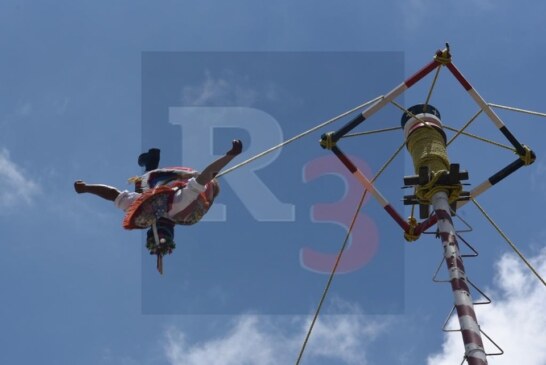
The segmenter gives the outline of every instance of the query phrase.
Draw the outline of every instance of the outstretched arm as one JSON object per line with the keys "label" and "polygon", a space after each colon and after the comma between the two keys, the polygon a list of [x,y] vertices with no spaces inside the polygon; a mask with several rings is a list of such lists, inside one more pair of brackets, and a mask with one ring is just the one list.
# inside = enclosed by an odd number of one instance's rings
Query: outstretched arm
{"label": "outstretched arm", "polygon": [[114,201],[120,193],[120,191],[113,187],[105,185],[97,184],[87,184],[79,179],[74,184],[75,191],[80,194],[83,193],[90,193],[98,196],[102,198],[110,201]]}
{"label": "outstretched arm", "polygon": [[222,157],[213,162],[203,170],[201,174],[196,178],[196,182],[201,185],[205,185],[211,181],[220,171],[223,168],[236,156],[241,153],[242,149],[242,142],[239,140],[234,140],[232,143],[232,148]]}

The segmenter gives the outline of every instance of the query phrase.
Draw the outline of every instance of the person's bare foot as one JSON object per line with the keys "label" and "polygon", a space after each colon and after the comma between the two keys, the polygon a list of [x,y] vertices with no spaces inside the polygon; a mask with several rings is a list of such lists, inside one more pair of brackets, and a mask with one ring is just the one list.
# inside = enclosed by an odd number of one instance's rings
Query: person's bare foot
{"label": "person's bare foot", "polygon": [[85,193],[86,183],[80,180],[79,180],[74,183],[74,188],[75,190],[78,194]]}
{"label": "person's bare foot", "polygon": [[226,155],[233,156],[235,156],[241,153],[242,151],[242,142],[239,140],[233,140],[232,143],[232,149],[227,152]]}

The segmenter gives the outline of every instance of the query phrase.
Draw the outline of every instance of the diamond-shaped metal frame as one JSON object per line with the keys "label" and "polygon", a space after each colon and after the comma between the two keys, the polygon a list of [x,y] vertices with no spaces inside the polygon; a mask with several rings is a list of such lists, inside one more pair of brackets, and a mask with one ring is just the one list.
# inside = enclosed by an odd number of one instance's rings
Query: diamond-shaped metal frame
{"label": "diamond-shaped metal frame", "polygon": [[326,133],[322,135],[320,143],[323,148],[331,150],[339,159],[372,195],[384,209],[404,231],[406,239],[414,239],[437,222],[437,216],[433,215],[418,223],[410,219],[406,221],[372,183],[340,149],[337,142],[348,133],[388,104],[393,103],[395,99],[421,80],[430,73],[440,67],[446,67],[477,104],[515,149],[518,158],[494,174],[470,191],[468,200],[457,202],[457,208],[461,207],[469,200],[478,196],[520,168],[533,163],[536,157],[533,151],[528,147],[520,143],[508,129],[502,120],[472,86],[452,62],[449,46],[442,50],[437,50],[433,60],[403,82],[383,96],[335,132]]}

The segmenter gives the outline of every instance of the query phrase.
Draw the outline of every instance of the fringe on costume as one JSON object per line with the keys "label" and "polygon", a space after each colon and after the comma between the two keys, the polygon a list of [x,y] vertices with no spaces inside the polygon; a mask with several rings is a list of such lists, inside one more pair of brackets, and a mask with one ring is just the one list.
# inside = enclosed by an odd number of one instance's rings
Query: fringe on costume
{"label": "fringe on costume", "polygon": [[166,217],[177,224],[184,225],[191,225],[197,223],[206,214],[213,202],[215,197],[215,189],[218,190],[218,182],[214,179],[206,185],[205,191],[199,194],[195,201],[189,204],[185,209],[171,217],[167,217],[167,214],[171,208],[176,191],[185,188],[191,178],[198,176],[198,172],[193,169],[182,167],[152,170],[140,177],[131,178],[130,181],[138,185],[143,191],[139,197],[130,205],[126,212],[123,222],[124,229],[141,229],[150,227],[154,221],[162,217]]}
{"label": "fringe on costume", "polygon": [[123,223],[123,227],[126,229],[142,229],[150,227],[154,221],[165,215],[172,202],[175,190],[167,186],[161,186],[152,190],[148,190],[140,194],[140,196],[127,208]]}

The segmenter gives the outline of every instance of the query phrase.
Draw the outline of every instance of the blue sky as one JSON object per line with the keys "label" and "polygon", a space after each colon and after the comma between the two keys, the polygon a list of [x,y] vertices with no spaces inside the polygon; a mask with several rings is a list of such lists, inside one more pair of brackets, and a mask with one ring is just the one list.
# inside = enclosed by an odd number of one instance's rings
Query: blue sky
{"label": "blue sky", "polygon": [[[242,243],[273,236],[274,226],[255,222],[228,183],[217,201],[238,215],[222,223],[207,222],[188,231],[189,242],[166,259],[167,276],[159,279],[143,250],[141,233],[121,230],[121,213],[107,202],[73,193],[72,184],[76,178],[126,187],[126,179],[138,172],[135,160],[147,139],[142,134],[142,52],[402,52],[403,70],[393,68],[382,94],[402,81],[392,75],[409,75],[429,61],[435,51],[449,40],[456,65],[487,101],[545,112],[542,86],[546,78],[541,65],[545,55],[546,5],[538,2],[448,1],[409,1],[328,2],[186,1],[55,2],[7,1],[0,5],[1,80],[0,85],[0,210],[3,254],[0,259],[0,344],[0,363],[95,364],[282,364],[295,362],[313,306],[320,295],[326,277],[316,274],[307,279],[315,287],[305,299],[295,298],[308,312],[266,316],[262,307],[249,305],[237,308],[245,315],[215,314],[156,314],[146,310],[150,285],[163,295],[177,290],[203,301],[199,292],[184,292],[195,285],[187,268],[192,267],[211,282],[223,269],[236,276],[235,253],[242,263],[255,262],[260,253],[278,254],[270,244],[260,250],[227,253],[219,243],[227,244],[248,224]],[[444,337],[440,328],[452,302],[450,290],[429,280],[442,255],[439,242],[426,237],[410,245],[398,240],[404,259],[404,308],[400,313],[374,314],[357,300],[348,302],[344,290],[328,298],[326,312],[339,314],[324,317],[312,338],[303,364],[448,364],[460,362],[463,348],[459,335]],[[494,305],[477,309],[481,327],[505,349],[505,356],[491,359],[490,364],[511,364],[523,358],[526,364],[545,364],[544,314],[539,309],[545,298],[544,287],[510,255],[510,250],[470,205],[459,213],[475,230],[466,236],[481,253],[466,265],[471,278],[491,295]],[[545,230],[541,207],[546,201],[544,119],[498,112],[515,135],[537,152],[537,161],[495,187],[479,200],[546,276]],[[290,90],[309,90],[310,95],[301,95],[301,106],[285,110],[280,122],[287,138],[377,95],[369,95],[369,79],[354,82],[348,90],[334,83],[336,78],[317,76],[310,88],[300,87],[296,77]],[[320,238],[316,225],[308,224],[310,204],[323,202],[298,193],[321,193],[322,186],[342,191],[342,184],[331,178],[311,187],[283,185],[277,171],[287,168],[296,175],[298,158],[329,156],[316,145],[317,134],[299,145],[284,148],[278,161],[263,169],[262,177],[284,201],[307,199],[289,228],[291,236]],[[180,83],[181,105],[217,106],[221,104],[262,107],[262,89],[241,78],[203,73],[189,84]],[[475,185],[515,158],[508,152],[461,139],[449,153],[468,170]],[[477,110],[464,92],[443,72],[433,103],[459,126]],[[361,300],[382,296],[385,290],[372,291],[363,281],[379,281],[364,271],[336,278],[332,287],[359,292]],[[388,231],[388,217],[371,200],[367,214]],[[403,100],[407,105],[424,100],[427,84],[408,91]],[[301,107],[330,95],[336,97],[335,109]],[[485,118],[473,131],[504,141]],[[242,303],[267,294],[267,289],[257,287],[254,292],[242,291]],[[353,141],[349,151],[366,161],[377,161]],[[163,147],[164,163],[177,162],[176,152],[166,153],[172,146]],[[389,173],[398,185],[404,173],[400,168]],[[341,241],[343,229],[326,231]],[[217,138],[223,144],[233,137],[233,131]],[[365,143],[381,145],[381,140],[364,136]],[[291,109],[301,126],[290,121]],[[339,87],[339,91],[320,87],[327,84]],[[215,155],[226,149],[215,145]],[[361,82],[363,95],[355,94]],[[158,295],[158,302],[172,298]],[[255,276],[264,275],[257,266]]]}

